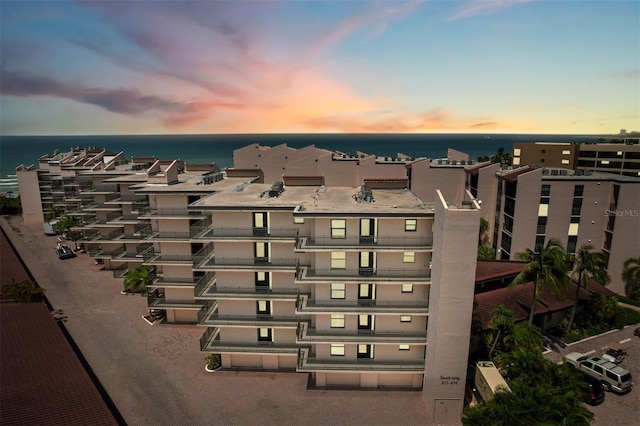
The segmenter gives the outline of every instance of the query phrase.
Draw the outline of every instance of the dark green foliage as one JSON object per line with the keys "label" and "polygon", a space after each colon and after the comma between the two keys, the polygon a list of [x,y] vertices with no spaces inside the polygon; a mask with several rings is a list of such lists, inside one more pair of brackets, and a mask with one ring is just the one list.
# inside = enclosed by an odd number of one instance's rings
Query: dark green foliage
{"label": "dark green foliage", "polygon": [[481,244],[478,248],[477,256],[477,260],[495,260],[496,253],[494,249],[490,247],[482,245]]}
{"label": "dark green foliage", "polygon": [[205,357],[205,361],[208,368],[211,369],[215,369],[220,367],[221,365],[221,356],[220,354],[216,354],[210,353]]}
{"label": "dark green foliage", "polygon": [[627,325],[632,325],[640,323],[640,312],[623,306],[618,306],[617,310],[615,315],[614,324],[616,328],[622,328]]}
{"label": "dark green foliage", "polygon": [[125,276],[123,280],[124,291],[131,294],[139,292],[143,294],[146,293],[147,286],[153,278],[153,268],[145,265],[145,266],[138,267],[128,272]]}
{"label": "dark green foliage", "polygon": [[581,287],[588,292],[590,280],[592,279],[601,284],[605,285],[611,280],[607,272],[607,254],[601,251],[597,252],[593,252],[593,246],[588,244],[581,246],[576,254],[571,256],[569,261],[576,266],[571,277],[577,282],[575,298],[566,330],[570,331],[573,325],[579,299],[579,291]]}
{"label": "dark green foliage", "polygon": [[529,324],[532,324],[535,313],[535,308],[542,287],[549,287],[556,298],[560,299],[564,297],[568,289],[569,280],[567,274],[570,265],[567,254],[558,240],[554,239],[550,239],[544,247],[539,252],[535,252],[530,249],[526,249],[525,252],[516,253],[516,259],[527,263],[523,271],[517,275],[509,285],[510,288],[520,285],[524,286],[529,282],[533,282],[534,288],[529,319]]}
{"label": "dark green foliage", "polygon": [[462,420],[464,425],[552,425],[588,425],[594,415],[584,407],[583,402],[587,389],[578,372],[574,371],[566,365],[556,365],[544,359],[542,355],[542,333],[535,327],[525,323],[512,325],[504,339],[506,350],[499,356],[499,363],[506,372],[511,391],[498,391],[490,402],[481,401],[476,407],[468,407],[463,411]]}
{"label": "dark green foliage", "polygon": [[640,300],[631,299],[631,298],[623,296],[617,295],[619,302],[635,306],[640,307]]}
{"label": "dark green foliage", "polygon": [[3,300],[11,300],[22,303],[39,302],[44,300],[45,290],[32,281],[25,280],[15,283],[4,285],[1,290]]}
{"label": "dark green foliage", "polygon": [[0,196],[0,215],[16,215],[22,212],[21,206],[21,202],[19,197],[12,197]]}
{"label": "dark green foliage", "polygon": [[622,278],[625,284],[625,292],[626,296],[633,300],[640,301],[640,257],[633,258],[630,258],[625,261],[623,265],[623,269]]}

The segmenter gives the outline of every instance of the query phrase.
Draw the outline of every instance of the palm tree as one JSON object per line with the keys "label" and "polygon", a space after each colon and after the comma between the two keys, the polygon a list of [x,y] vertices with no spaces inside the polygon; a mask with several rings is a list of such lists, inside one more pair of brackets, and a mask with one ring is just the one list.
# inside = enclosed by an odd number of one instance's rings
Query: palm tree
{"label": "palm tree", "polygon": [[488,355],[489,359],[491,359],[491,357],[498,344],[501,340],[505,331],[510,328],[514,326],[514,317],[513,312],[507,309],[504,305],[500,304],[498,307],[493,310],[491,319],[490,324],[493,329],[497,331],[493,339],[493,343]]}
{"label": "palm tree", "polygon": [[575,298],[572,308],[568,325],[566,331],[570,331],[573,324],[577,307],[580,288],[588,290],[591,279],[593,279],[601,284],[606,285],[610,280],[607,270],[607,255],[602,252],[592,252],[594,246],[587,244],[581,246],[575,256],[570,257],[575,266],[575,268],[572,274],[572,279],[576,279],[577,284]]}
{"label": "palm tree", "polygon": [[529,324],[533,324],[535,309],[542,287],[549,287],[556,298],[560,299],[567,290],[568,286],[568,279],[567,275],[568,267],[567,255],[559,241],[555,239],[550,239],[544,247],[539,252],[535,252],[527,248],[524,252],[516,253],[516,258],[527,263],[522,272],[517,275],[509,285],[509,289],[519,285],[525,285],[532,280],[534,285],[529,317]]}
{"label": "palm tree", "polygon": [[152,276],[153,268],[149,266],[145,265],[145,266],[138,267],[128,272],[125,276],[123,282],[124,292],[132,294],[138,292],[145,293],[147,285],[151,282]]}
{"label": "palm tree", "polygon": [[628,259],[624,262],[623,267],[622,279],[625,284],[625,293],[630,299],[640,300],[640,256],[638,257]]}
{"label": "palm tree", "polygon": [[496,152],[491,158],[491,161],[494,163],[508,164],[511,160],[511,156],[508,152],[507,153],[503,147],[500,147]]}

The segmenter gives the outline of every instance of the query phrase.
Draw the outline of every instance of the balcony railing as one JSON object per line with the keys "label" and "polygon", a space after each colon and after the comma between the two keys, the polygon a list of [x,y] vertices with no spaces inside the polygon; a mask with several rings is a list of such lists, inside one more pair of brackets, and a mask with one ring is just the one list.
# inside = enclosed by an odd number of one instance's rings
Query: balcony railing
{"label": "balcony railing", "polygon": [[201,212],[197,211],[192,211],[185,208],[159,208],[155,209],[150,209],[141,216],[146,218],[161,217],[184,217],[195,218],[199,216],[203,216]]}
{"label": "balcony railing", "polygon": [[194,268],[201,269],[219,270],[240,269],[267,269],[294,270],[298,267],[298,259],[292,258],[251,257],[245,258],[220,258],[212,256],[201,259],[194,255]]}
{"label": "balcony railing", "polygon": [[148,296],[148,308],[167,309],[198,310],[202,309],[202,303],[193,300],[189,300],[167,299],[164,297],[158,297]]}
{"label": "balcony railing", "polygon": [[200,339],[200,350],[203,352],[226,353],[234,353],[243,354],[247,353],[254,354],[270,354],[289,355],[296,356],[299,350],[299,346],[292,343],[256,342],[220,342],[219,329],[212,327],[207,330]]}
{"label": "balcony railing", "polygon": [[360,330],[362,329],[346,330],[341,329],[319,330],[315,328],[309,328],[307,322],[300,322],[297,328],[297,343],[348,343],[371,344],[409,344],[424,345],[427,341],[427,334],[426,330],[416,331]]}
{"label": "balcony railing", "polygon": [[421,237],[369,236],[349,236],[345,238],[333,238],[330,236],[300,236],[296,242],[296,248],[301,250],[334,249],[337,247],[343,248],[366,249],[397,249],[426,250],[432,248],[433,240],[432,236],[426,237]]}
{"label": "balcony railing", "polygon": [[192,255],[164,255],[160,253],[150,252],[145,255],[144,265],[152,265],[175,264],[183,264],[192,265]]}
{"label": "balcony railing", "polygon": [[197,282],[197,278],[177,278],[169,277],[159,276],[147,287],[194,287]]}
{"label": "balcony railing", "polygon": [[415,314],[428,314],[428,300],[424,301],[389,301],[364,299],[350,300],[322,299],[309,299],[302,294],[298,299],[296,305],[296,312],[302,313],[341,312],[367,313],[371,312],[380,313]]}
{"label": "balcony railing", "polygon": [[125,252],[125,246],[121,246],[116,249],[108,251],[102,248],[96,247],[92,247],[89,251],[90,257],[95,258],[117,258]]}
{"label": "balcony railing", "polygon": [[249,240],[258,239],[292,239],[297,236],[298,230],[294,228],[243,228],[221,227],[216,227],[212,225],[205,226],[199,225],[195,225],[190,227],[192,238],[208,240],[239,239]]}
{"label": "balcony railing", "polygon": [[349,371],[360,372],[364,371],[375,372],[416,373],[420,373],[424,371],[425,365],[423,360],[391,361],[383,361],[372,359],[359,359],[351,360],[347,359],[339,360],[330,360],[318,359],[314,356],[310,356],[307,349],[301,349],[298,356],[298,362],[297,371],[301,372],[322,371]]}
{"label": "balcony railing", "polygon": [[296,281],[329,281],[334,282],[349,281],[388,282],[430,282],[430,271],[424,269],[420,270],[416,269],[370,268],[344,269],[316,268],[305,266],[299,266],[296,276]]}
{"label": "balcony railing", "polygon": [[258,314],[254,315],[221,315],[217,313],[210,313],[202,318],[202,321],[199,316],[198,325],[215,326],[255,327],[286,328],[294,329],[297,327],[299,319],[294,316],[280,316],[262,315]]}
{"label": "balcony railing", "polygon": [[156,240],[183,240],[188,241],[191,237],[189,232],[153,232],[149,234],[149,239]]}
{"label": "balcony railing", "polygon": [[118,191],[118,185],[95,185],[79,184],[79,190],[84,192],[99,193],[112,193]]}
{"label": "balcony railing", "polygon": [[215,279],[212,282],[202,286],[201,288],[196,287],[196,298],[205,299],[224,299],[247,300],[297,300],[299,293],[298,289],[294,288],[273,289],[257,287],[225,287],[219,288],[215,283]]}
{"label": "balcony railing", "polygon": [[125,264],[117,268],[113,269],[112,273],[114,278],[122,278],[129,272],[129,268],[127,264]]}

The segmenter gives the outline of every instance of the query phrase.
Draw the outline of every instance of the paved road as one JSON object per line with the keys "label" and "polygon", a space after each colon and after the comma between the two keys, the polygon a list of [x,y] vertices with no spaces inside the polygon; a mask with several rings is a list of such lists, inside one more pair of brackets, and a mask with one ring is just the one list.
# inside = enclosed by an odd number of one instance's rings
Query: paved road
{"label": "paved road", "polygon": [[635,388],[629,393],[621,396],[607,391],[604,403],[595,407],[589,406],[588,409],[594,413],[595,417],[592,424],[598,426],[627,425],[640,425],[640,338],[632,336],[635,326],[631,326],[623,329],[614,331],[600,336],[572,344],[564,348],[557,347],[554,351],[545,354],[545,358],[553,362],[562,362],[562,357],[568,353],[573,352],[587,353],[593,351],[593,356],[601,356],[606,344],[613,341],[621,343],[627,351],[626,359],[619,365],[630,371],[635,381]]}
{"label": "paved road", "polygon": [[209,374],[204,371],[204,356],[199,351],[199,338],[204,329],[194,326],[163,324],[149,325],[140,317],[146,313],[146,298],[121,295],[122,281],[113,277],[109,271],[101,271],[85,253],[75,258],[60,261],[54,253],[55,237],[44,236],[40,227],[26,226],[19,217],[1,218],[0,223],[39,284],[47,290],[47,296],[55,309],[61,309],[68,318],[66,327],[126,421],[131,425],[209,425],[213,424],[236,425],[336,425],[389,425],[393,424],[412,425],[424,424],[426,411],[420,392],[340,391],[306,390],[307,375],[295,373],[221,371]]}

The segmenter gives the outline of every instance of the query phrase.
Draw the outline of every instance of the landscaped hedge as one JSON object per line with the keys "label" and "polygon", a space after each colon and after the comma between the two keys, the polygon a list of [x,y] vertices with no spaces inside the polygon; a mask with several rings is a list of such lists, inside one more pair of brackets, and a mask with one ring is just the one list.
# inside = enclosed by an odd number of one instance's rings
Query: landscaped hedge
{"label": "landscaped hedge", "polygon": [[629,298],[625,296],[619,295],[618,295],[615,297],[619,300],[618,301],[623,303],[640,307],[640,301]]}

